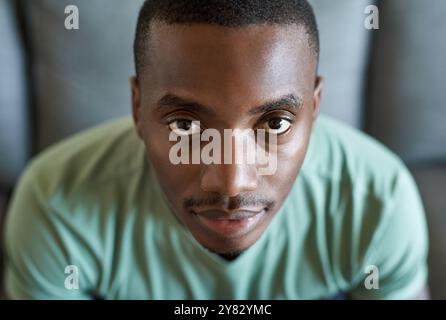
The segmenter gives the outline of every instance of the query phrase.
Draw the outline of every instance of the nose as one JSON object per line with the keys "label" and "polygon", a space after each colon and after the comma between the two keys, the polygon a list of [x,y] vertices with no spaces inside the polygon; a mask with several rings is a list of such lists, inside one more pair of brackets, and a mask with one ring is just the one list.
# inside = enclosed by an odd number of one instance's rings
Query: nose
{"label": "nose", "polygon": [[207,166],[202,170],[201,183],[201,187],[204,192],[216,192],[224,196],[233,197],[242,193],[256,190],[258,184],[257,171],[255,165],[235,164],[212,164]]}

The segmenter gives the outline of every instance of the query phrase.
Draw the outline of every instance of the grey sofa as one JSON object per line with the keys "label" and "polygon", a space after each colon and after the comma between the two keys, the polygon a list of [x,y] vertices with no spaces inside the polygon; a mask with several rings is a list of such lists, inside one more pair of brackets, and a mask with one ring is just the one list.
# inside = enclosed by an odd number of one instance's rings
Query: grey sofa
{"label": "grey sofa", "polygon": [[[433,298],[446,298],[446,238],[443,231],[446,224],[446,103],[444,76],[446,70],[446,44],[444,40],[446,21],[442,12],[446,12],[446,1],[440,0],[421,1],[415,0],[310,0],[314,7],[321,31],[321,56],[320,71],[326,78],[322,112],[329,114],[371,134],[401,156],[412,170],[420,188],[426,210],[430,233],[430,285]],[[114,0],[0,0],[0,217],[4,217],[9,198],[19,175],[31,157],[46,147],[76,132],[107,120],[130,113],[130,92],[127,77],[133,73],[132,42],[138,9],[143,0],[126,1]],[[80,29],[68,31],[64,27],[64,7],[70,4],[77,4],[80,14]],[[380,11],[380,30],[369,30],[364,27],[365,9],[368,4],[376,4]]]}

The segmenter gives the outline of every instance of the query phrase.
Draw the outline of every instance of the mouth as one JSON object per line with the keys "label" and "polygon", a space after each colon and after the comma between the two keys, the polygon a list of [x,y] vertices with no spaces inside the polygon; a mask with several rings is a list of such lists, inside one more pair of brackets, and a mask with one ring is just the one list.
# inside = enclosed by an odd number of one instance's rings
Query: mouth
{"label": "mouth", "polygon": [[223,237],[238,237],[246,234],[250,232],[258,226],[266,212],[265,208],[260,210],[239,210],[230,212],[219,210],[209,210],[198,212],[192,211],[193,215],[201,226],[205,229]]}

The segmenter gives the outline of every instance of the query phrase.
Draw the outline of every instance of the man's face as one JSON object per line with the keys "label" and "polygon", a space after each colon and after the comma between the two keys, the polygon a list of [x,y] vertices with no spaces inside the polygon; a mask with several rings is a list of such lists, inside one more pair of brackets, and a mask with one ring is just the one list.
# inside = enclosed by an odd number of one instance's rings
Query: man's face
{"label": "man's face", "polygon": [[[315,77],[316,59],[310,49],[304,29],[297,26],[254,25],[242,28],[228,28],[203,24],[186,25],[157,23],[152,26],[149,49],[146,57],[147,65],[138,80],[132,78],[132,91],[133,113],[137,130],[146,147],[148,157],[154,167],[160,184],[176,217],[203,246],[219,254],[239,253],[256,242],[270,223],[290,191],[304,160],[313,123],[317,115],[322,87],[320,78]],[[262,129],[276,136],[277,169],[273,174],[260,175],[258,165],[245,163],[203,164],[173,164],[169,157],[171,149],[176,143],[168,140],[172,131],[180,135],[192,135],[209,128],[216,129],[224,138],[224,130]],[[229,151],[222,142],[222,154]],[[200,121],[200,127],[194,125],[191,121]],[[207,143],[201,142],[200,149]]]}

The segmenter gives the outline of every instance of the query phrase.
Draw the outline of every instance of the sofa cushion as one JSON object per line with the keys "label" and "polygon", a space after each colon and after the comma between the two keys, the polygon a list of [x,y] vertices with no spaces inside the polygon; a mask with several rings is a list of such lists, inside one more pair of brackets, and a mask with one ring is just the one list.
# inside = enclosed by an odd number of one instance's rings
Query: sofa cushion
{"label": "sofa cushion", "polygon": [[446,69],[446,43],[445,39],[446,21],[444,14],[446,10],[446,1],[442,0],[421,1],[415,0],[405,0],[403,6],[400,0],[388,0],[380,2],[380,30],[376,32],[372,68],[370,103],[368,112],[370,116],[369,128],[372,134],[402,156],[405,160],[413,162],[446,158],[446,132],[445,128],[446,112],[446,100],[444,78],[444,73]]}
{"label": "sofa cushion", "polygon": [[321,52],[319,71],[325,78],[325,83],[322,102],[321,111],[335,117],[356,127],[362,127],[362,122],[364,103],[364,91],[367,79],[366,75],[369,58],[368,52],[373,31],[367,30],[364,26],[365,15],[364,11],[368,4],[373,4],[374,0],[339,0],[335,1],[319,0],[310,0],[315,12],[320,32]]}
{"label": "sofa cushion", "polygon": [[436,299],[446,299],[446,275],[444,272],[446,269],[446,200],[445,192],[446,188],[446,165],[444,166],[436,166],[414,169],[412,170],[415,178],[419,186],[421,195],[422,196],[426,212],[430,236],[430,252],[429,256],[430,272],[430,286],[432,297]]}
{"label": "sofa cushion", "polygon": [[[132,46],[138,11],[143,1],[99,0],[49,0],[31,1],[23,0],[23,6],[32,53],[35,92],[37,111],[37,121],[38,145],[40,149],[68,135],[106,120],[130,113],[130,88],[128,79],[134,72]],[[77,5],[79,12],[79,29],[67,30],[65,26],[65,8],[69,5]]]}
{"label": "sofa cushion", "polygon": [[1,41],[0,60],[0,174],[0,187],[6,188],[11,187],[24,165],[29,155],[28,126],[27,120],[28,116],[27,91],[25,77],[25,62],[22,44],[20,39],[20,35],[11,0],[0,0],[0,37]]}

